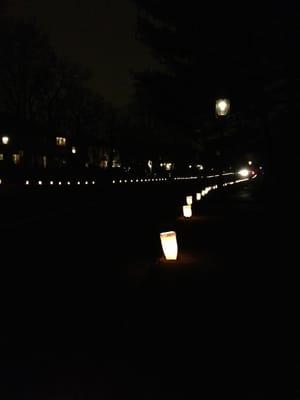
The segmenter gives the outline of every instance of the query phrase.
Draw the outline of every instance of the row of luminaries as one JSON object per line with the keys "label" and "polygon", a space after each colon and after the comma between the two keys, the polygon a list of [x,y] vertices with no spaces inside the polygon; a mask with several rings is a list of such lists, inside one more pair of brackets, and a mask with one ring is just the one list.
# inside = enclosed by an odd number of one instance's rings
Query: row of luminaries
{"label": "row of luminaries", "polygon": [[[165,232],[160,233],[161,244],[166,260],[176,260],[178,255],[178,248],[176,235],[176,231],[171,231]],[[183,207],[183,217],[189,220],[192,216],[193,195],[187,195],[186,198],[186,203]],[[199,201],[205,196],[212,190],[216,189],[219,187],[216,185],[211,187],[211,186],[207,187],[200,192],[196,193],[196,201]]]}

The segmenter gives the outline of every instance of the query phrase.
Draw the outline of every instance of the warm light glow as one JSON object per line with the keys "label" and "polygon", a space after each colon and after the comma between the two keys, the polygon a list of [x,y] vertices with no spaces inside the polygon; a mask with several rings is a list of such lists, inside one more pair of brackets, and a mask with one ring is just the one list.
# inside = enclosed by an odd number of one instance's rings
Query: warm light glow
{"label": "warm light glow", "polygon": [[72,154],[76,154],[77,151],[75,146],[72,146],[72,151],[71,149],[72,153]]}
{"label": "warm light glow", "polygon": [[192,209],[191,205],[184,205],[183,208],[183,216],[186,218],[190,218],[192,215]]}
{"label": "warm light glow", "polygon": [[10,139],[9,138],[8,136],[2,136],[2,142],[5,146],[6,145],[8,144]]}
{"label": "warm light glow", "polygon": [[170,232],[166,232],[160,233],[160,238],[162,247],[166,260],[175,260],[177,259],[178,251],[178,247],[177,243],[176,232],[172,231],[168,231]]}
{"label": "warm light glow", "polygon": [[192,205],[193,201],[193,196],[189,195],[190,196],[186,196],[186,201],[187,205]]}
{"label": "warm light glow", "polygon": [[217,116],[225,116],[229,113],[230,107],[230,101],[227,99],[218,99],[216,102],[216,112]]}
{"label": "warm light glow", "polygon": [[240,176],[244,177],[244,178],[249,176],[250,171],[248,169],[244,168],[245,169],[241,169],[238,173]]}
{"label": "warm light glow", "polygon": [[199,200],[197,201],[201,200],[201,193],[196,193],[196,200]]}
{"label": "warm light glow", "polygon": [[65,146],[66,144],[66,138],[64,137],[56,137],[56,144],[59,146]]}

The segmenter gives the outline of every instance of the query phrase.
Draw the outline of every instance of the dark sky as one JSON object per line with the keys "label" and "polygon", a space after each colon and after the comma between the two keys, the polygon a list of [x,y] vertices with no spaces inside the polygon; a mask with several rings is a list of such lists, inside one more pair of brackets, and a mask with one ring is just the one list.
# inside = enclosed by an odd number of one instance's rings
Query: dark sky
{"label": "dark sky", "polygon": [[117,106],[127,105],[132,94],[132,87],[129,69],[141,70],[154,63],[148,50],[135,39],[136,13],[136,7],[128,0],[10,0],[7,7],[7,14],[15,16],[22,16],[35,19],[36,23],[49,35],[51,42],[59,55],[69,60],[83,65],[89,68],[93,75],[90,86],[103,95],[105,99]]}

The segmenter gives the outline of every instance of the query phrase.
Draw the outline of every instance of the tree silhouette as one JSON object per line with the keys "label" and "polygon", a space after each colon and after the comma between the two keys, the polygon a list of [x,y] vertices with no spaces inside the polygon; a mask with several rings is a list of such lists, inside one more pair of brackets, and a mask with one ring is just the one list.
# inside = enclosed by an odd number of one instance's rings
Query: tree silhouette
{"label": "tree silhouette", "polygon": [[0,113],[10,121],[10,128],[20,135],[44,135],[50,138],[60,133],[68,133],[77,138],[84,136],[92,136],[97,137],[107,134],[105,124],[107,120],[105,113],[109,107],[99,95],[86,88],[86,83],[90,75],[84,68],[66,63],[59,59],[49,43],[47,38],[34,24],[21,20],[15,20],[11,18],[2,18],[0,32]]}

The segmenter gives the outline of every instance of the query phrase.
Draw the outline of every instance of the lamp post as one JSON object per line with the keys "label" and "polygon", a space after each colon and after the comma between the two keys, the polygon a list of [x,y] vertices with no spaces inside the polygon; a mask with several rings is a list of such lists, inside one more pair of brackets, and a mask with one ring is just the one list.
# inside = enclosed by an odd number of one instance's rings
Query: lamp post
{"label": "lamp post", "polygon": [[223,179],[222,172],[223,174],[224,162],[224,119],[229,115],[230,109],[230,100],[226,98],[221,98],[216,100],[215,108],[216,118],[220,120],[221,121],[221,125],[220,132],[221,130],[220,139],[220,148],[218,153],[217,154],[219,157],[219,175],[220,173],[219,180],[221,185],[222,183]]}

